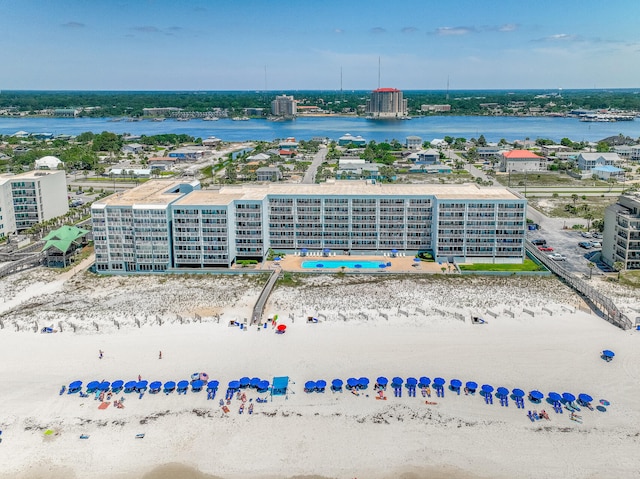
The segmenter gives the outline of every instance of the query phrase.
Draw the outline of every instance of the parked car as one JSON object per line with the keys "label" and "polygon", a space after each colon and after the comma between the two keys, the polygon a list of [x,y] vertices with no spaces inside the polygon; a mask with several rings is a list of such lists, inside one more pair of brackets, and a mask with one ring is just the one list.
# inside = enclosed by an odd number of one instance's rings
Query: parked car
{"label": "parked car", "polygon": [[592,233],[592,237],[598,239],[602,239],[602,233],[597,232],[593,232],[595,233]]}
{"label": "parked car", "polygon": [[555,250],[551,247],[545,246],[540,246],[537,248],[541,251],[546,252],[551,252]]}
{"label": "parked car", "polygon": [[591,246],[594,248],[602,248],[602,246],[600,242],[591,242]]}
{"label": "parked car", "polygon": [[544,239],[534,239],[533,241],[532,239],[532,244],[539,246],[543,246],[546,245],[546,240]]}
{"label": "parked car", "polygon": [[590,242],[579,242],[578,245],[579,246],[582,248],[586,249],[590,249],[592,247],[592,243]]}
{"label": "parked car", "polygon": [[592,234],[589,232],[581,232],[581,236],[585,238],[592,238]]}
{"label": "parked car", "polygon": [[563,255],[558,253],[551,253],[553,254],[549,254],[548,257],[556,261],[565,261],[566,259],[567,258]]}

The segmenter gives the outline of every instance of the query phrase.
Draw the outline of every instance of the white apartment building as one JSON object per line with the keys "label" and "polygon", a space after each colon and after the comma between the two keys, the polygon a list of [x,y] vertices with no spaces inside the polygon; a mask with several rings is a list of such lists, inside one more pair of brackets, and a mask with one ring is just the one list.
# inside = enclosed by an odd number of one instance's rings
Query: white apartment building
{"label": "white apartment building", "polygon": [[604,229],[602,245],[602,259],[610,266],[617,262],[623,263],[623,269],[640,269],[640,195],[624,195],[618,198],[617,203],[606,208],[604,220]]}
{"label": "white apartment building", "polygon": [[56,171],[37,170],[16,175],[0,175],[0,237],[6,236],[12,233],[28,229],[38,223],[66,214],[69,209],[67,195],[66,173],[62,170]]}
{"label": "white apartment building", "polygon": [[297,115],[297,103],[293,96],[285,95],[278,95],[271,103],[271,111],[272,115],[282,117],[293,117]]}
{"label": "white apartment building", "polygon": [[155,180],[128,191],[111,196],[91,205],[97,272],[141,272],[228,267],[240,259],[264,259],[269,248],[279,251],[292,252],[303,248],[321,250],[325,248],[341,252],[381,252],[395,249],[408,252],[431,251],[436,259],[463,262],[519,263],[523,261],[526,226],[526,200],[503,188],[480,188],[475,185],[382,185],[364,181],[341,181],[319,184],[282,184],[227,186],[213,190],[201,190],[198,181],[190,183]]}

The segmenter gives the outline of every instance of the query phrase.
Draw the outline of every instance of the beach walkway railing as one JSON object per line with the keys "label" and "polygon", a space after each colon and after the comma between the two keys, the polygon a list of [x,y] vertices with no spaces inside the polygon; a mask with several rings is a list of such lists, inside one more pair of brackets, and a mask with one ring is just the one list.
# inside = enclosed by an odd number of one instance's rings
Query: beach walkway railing
{"label": "beach walkway railing", "polygon": [[281,273],[281,269],[278,267],[273,270],[256,303],[253,310],[251,321],[250,325],[259,324],[262,322],[262,317],[266,303],[275,285],[277,280]]}
{"label": "beach walkway railing", "polygon": [[553,273],[559,277],[569,286],[585,298],[590,305],[604,317],[607,321],[624,330],[630,329],[633,327],[630,319],[620,311],[611,299],[585,281],[570,272],[561,265],[540,251],[528,240],[526,240],[525,246],[528,253],[539,261]]}

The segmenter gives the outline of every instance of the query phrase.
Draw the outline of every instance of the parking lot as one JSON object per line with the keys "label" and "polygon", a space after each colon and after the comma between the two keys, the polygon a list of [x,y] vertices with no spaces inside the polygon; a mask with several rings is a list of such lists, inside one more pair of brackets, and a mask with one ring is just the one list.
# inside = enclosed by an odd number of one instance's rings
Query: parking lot
{"label": "parking lot", "polygon": [[[591,273],[588,264],[592,262],[591,257],[601,251],[601,248],[593,248],[586,249],[579,246],[579,242],[601,242],[601,239],[591,238],[584,238],[579,231],[570,229],[554,228],[555,224],[551,223],[539,230],[528,231],[528,240],[541,239],[545,239],[547,247],[553,248],[553,252],[543,252],[546,254],[558,253],[566,257],[566,260],[560,262],[563,267],[569,271],[576,274],[589,276]],[[601,268],[595,260],[598,267],[593,269],[592,274],[604,274],[605,265]]]}

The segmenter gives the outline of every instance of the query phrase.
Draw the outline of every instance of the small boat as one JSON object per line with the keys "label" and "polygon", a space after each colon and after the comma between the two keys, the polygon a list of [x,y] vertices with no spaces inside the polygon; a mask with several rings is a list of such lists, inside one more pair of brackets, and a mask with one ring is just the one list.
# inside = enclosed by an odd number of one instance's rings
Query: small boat
{"label": "small boat", "polygon": [[201,120],[206,121],[217,121],[220,119],[217,117],[205,117]]}

